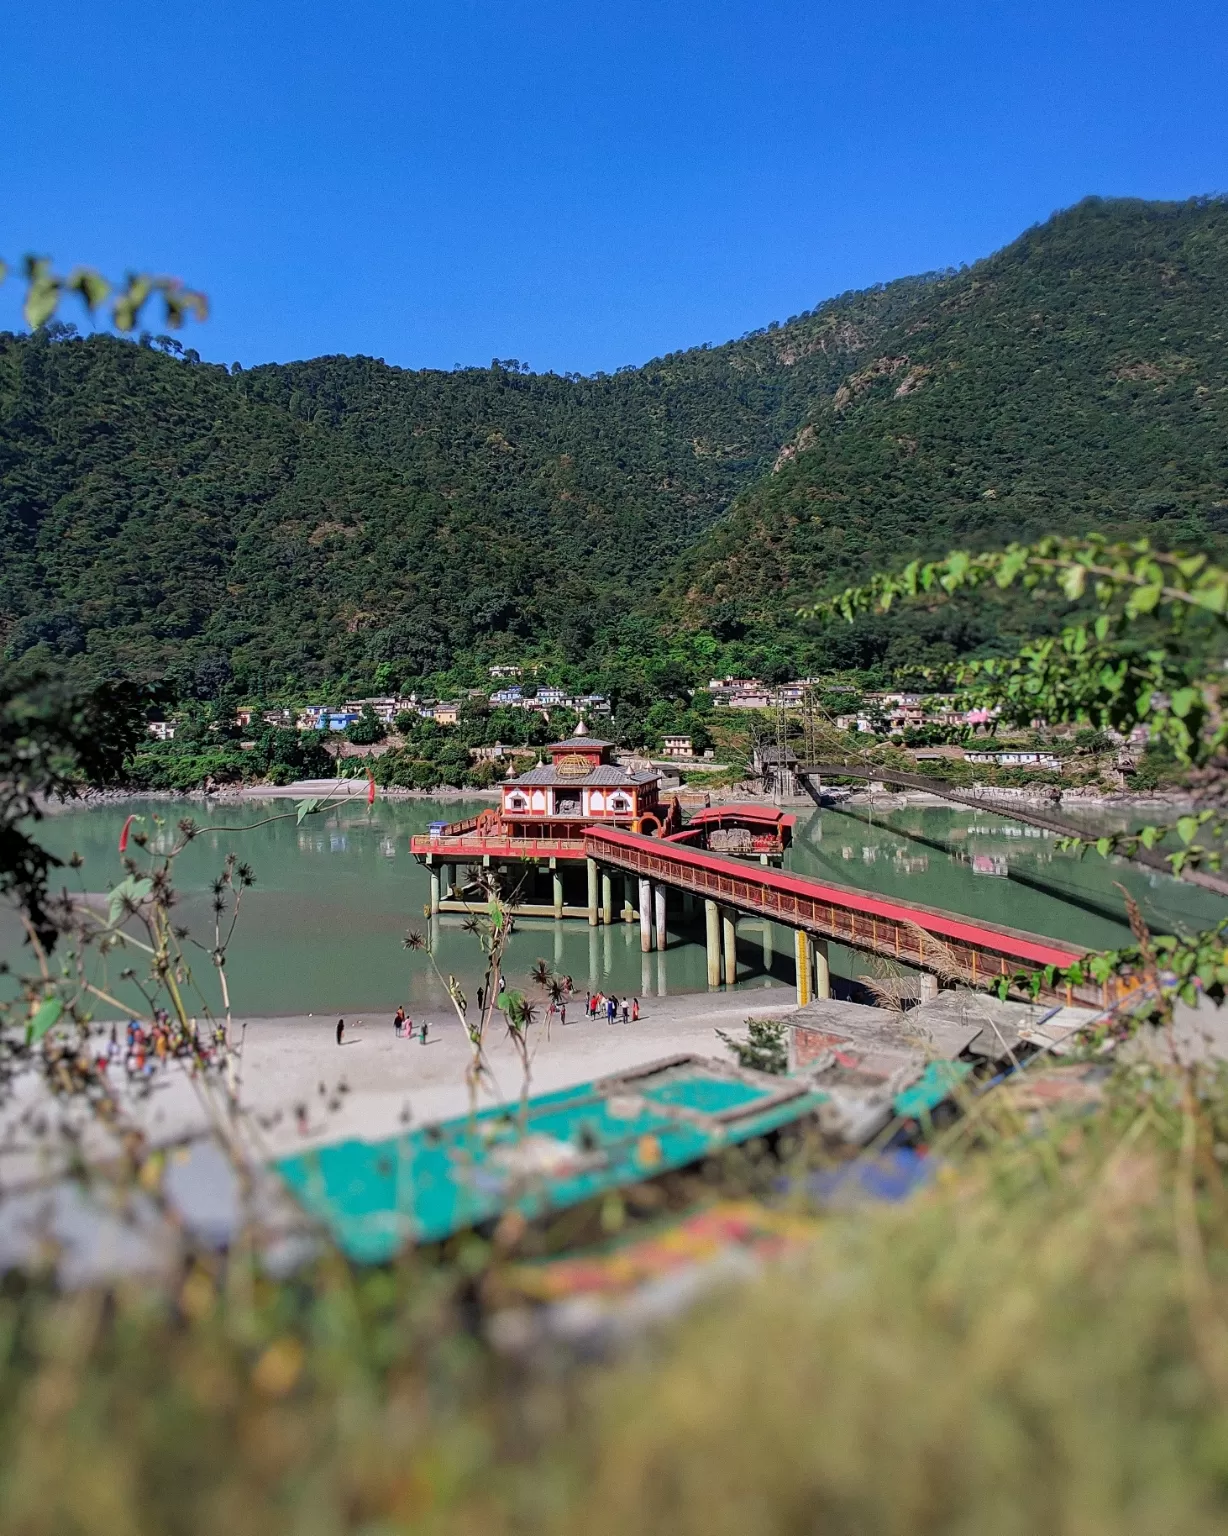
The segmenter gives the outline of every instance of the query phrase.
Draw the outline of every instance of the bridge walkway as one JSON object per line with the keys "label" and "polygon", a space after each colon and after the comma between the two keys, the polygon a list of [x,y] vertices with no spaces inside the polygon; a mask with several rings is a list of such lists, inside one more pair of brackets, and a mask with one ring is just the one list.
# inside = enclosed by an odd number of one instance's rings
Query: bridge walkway
{"label": "bridge walkway", "polygon": [[1056,991],[1043,980],[1046,968],[1064,969],[1087,953],[1082,947],[933,908],[698,850],[685,845],[611,829],[590,828],[585,835],[585,854],[595,869],[618,871],[638,881],[642,945],[664,947],[666,890],[674,890],[705,902],[709,983],[729,980],[737,915],[764,918],[795,931],[801,1000],[809,1000],[811,963],[817,968],[819,996],[827,993],[825,949],[829,940],[979,989],[992,988],[1001,978],[1040,977],[1041,994],[1103,1006],[1110,1002],[1109,990],[1091,981]]}

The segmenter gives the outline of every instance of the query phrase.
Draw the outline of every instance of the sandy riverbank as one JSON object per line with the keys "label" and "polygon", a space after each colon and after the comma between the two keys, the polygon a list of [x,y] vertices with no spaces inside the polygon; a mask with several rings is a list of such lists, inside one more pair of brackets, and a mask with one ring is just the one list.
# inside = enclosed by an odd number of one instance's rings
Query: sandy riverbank
{"label": "sandy riverbank", "polygon": [[[390,1015],[346,1014],[345,1042],[336,1044],[337,1014],[251,1019],[235,1022],[235,1037],[243,1042],[239,1094],[265,1154],[274,1156],[349,1137],[377,1139],[468,1112],[469,1102],[464,1077],[470,1049],[456,1015],[441,1008],[428,1013],[428,1044],[395,1035]],[[583,999],[567,1008],[567,1025],[554,1020],[548,1034],[544,1022],[533,1026],[531,1093],[548,1092],[682,1052],[728,1059],[717,1028],[741,1037],[748,1017],[782,1017],[797,1005],[792,988],[777,987],[643,999],[639,1022],[611,1025],[583,1017]],[[141,1085],[130,1084],[120,1069],[112,1069],[128,1109],[154,1145],[168,1145],[205,1132],[209,1122],[194,1082],[175,1062]],[[0,1191],[54,1173],[58,1158],[29,1133],[29,1111],[45,1099],[33,1078],[20,1085],[0,1116]],[[497,1019],[486,1051],[495,1082],[482,1090],[481,1107],[517,1101],[522,1087],[519,1061]],[[307,1133],[300,1131],[296,1111],[299,1104],[307,1107]]]}

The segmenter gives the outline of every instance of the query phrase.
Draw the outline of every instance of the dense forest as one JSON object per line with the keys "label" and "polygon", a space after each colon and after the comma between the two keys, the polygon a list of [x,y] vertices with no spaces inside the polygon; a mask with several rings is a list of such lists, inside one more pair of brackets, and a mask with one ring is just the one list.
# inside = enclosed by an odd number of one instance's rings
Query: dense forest
{"label": "dense forest", "polygon": [[1228,204],[1215,199],[1176,204],[1091,200],[1059,215],[976,266],[843,296],[736,342],[677,353],[606,376],[534,374],[513,359],[451,372],[402,370],[369,358],[332,357],[242,371],[204,363],[166,338],[81,337],[64,325],[0,338],[0,635],[8,664],[166,678],[181,697],[212,698],[224,689],[271,698],[478,678],[489,661],[534,656],[598,687],[673,686],[712,670],[867,669],[993,646],[1022,621],[1016,604],[987,621],[952,604],[832,633],[796,620],[798,605],[910,554],[1049,531],[1146,530],[1169,546],[1217,546],[1228,532]]}

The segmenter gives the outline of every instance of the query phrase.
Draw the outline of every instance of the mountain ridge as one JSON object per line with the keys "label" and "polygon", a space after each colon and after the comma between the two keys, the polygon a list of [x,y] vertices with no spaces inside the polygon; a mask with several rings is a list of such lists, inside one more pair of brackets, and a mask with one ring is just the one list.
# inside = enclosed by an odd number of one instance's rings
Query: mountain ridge
{"label": "mountain ridge", "polygon": [[[849,650],[793,621],[794,610],[823,591],[914,553],[1047,531],[1151,530],[1168,542],[1215,548],[1228,530],[1228,376],[1221,357],[1228,326],[1228,204],[1215,198],[1168,204],[1087,199],[972,266],[855,291],[721,346],[685,349],[609,375],[535,374],[510,361],[444,373],[339,356],[231,372],[158,347],[56,330],[0,338],[0,633],[8,660],[85,672],[169,673],[183,690],[225,682],[267,696],[296,688],[393,686],[470,661],[538,651],[590,674],[648,647],[685,653],[696,666],[784,652],[789,664],[842,665]],[[852,665],[882,661],[881,635]],[[939,649],[983,643],[969,630]]]}

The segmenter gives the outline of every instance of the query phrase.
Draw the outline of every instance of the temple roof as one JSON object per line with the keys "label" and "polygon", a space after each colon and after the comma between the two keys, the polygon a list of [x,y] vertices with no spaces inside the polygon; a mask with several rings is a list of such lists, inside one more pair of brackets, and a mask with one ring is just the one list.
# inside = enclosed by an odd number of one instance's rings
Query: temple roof
{"label": "temple roof", "polygon": [[578,728],[571,738],[551,744],[546,750],[553,752],[568,750],[587,752],[598,750],[602,750],[613,747],[614,743],[592,737]]}
{"label": "temple roof", "polygon": [[537,786],[616,787],[632,787],[655,782],[660,778],[656,773],[631,771],[614,764],[593,765],[586,774],[575,772],[561,773],[552,765],[539,766],[505,782],[507,787]]}

